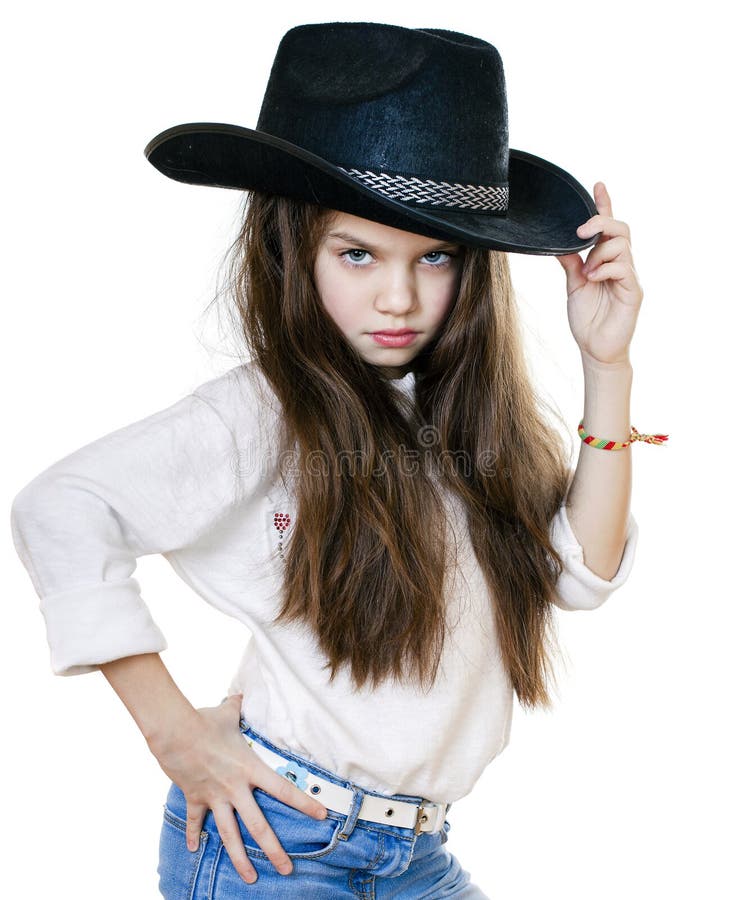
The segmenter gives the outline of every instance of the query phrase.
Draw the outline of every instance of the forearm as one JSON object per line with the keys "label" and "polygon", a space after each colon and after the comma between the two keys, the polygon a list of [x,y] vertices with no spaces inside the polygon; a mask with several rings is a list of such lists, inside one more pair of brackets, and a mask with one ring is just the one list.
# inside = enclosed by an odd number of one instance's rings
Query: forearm
{"label": "forearm", "polygon": [[[566,499],[567,515],[575,535],[584,549],[584,562],[594,573],[610,581],[618,570],[625,546],[631,498],[632,446],[613,452],[592,447],[582,441],[574,477]],[[613,366],[600,366],[584,358],[584,428],[593,436],[624,442],[630,437],[630,394],[632,383],[632,367],[629,362]]]}
{"label": "forearm", "polygon": [[197,719],[197,712],[179,689],[158,653],[147,653],[122,658],[100,665],[101,670],[132,716],[148,743],[159,742],[167,735]]}

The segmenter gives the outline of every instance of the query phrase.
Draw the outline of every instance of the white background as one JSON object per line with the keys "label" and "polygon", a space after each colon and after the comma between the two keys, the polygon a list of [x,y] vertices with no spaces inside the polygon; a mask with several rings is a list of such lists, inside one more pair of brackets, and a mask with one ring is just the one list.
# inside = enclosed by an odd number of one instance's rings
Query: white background
{"label": "white background", "polygon": [[[371,20],[416,27],[447,27],[494,42],[503,57],[508,86],[511,146],[543,156],[571,171],[588,189],[602,179],[613,196],[614,214],[632,228],[634,259],[646,294],[631,349],[634,372],[631,418],[639,431],[669,433],[666,446],[633,445],[633,511],[641,531],[632,578],[596,612],[558,612],[561,642],[569,660],[552,713],[515,711],[510,745],[451,812],[450,848],[486,894],[498,900],[737,897],[739,829],[738,612],[738,236],[737,47],[719,3],[457,3],[433,8],[427,3],[378,0],[368,10],[323,0],[306,5],[168,2],[18,4],[3,18],[2,234],[5,504],[40,470],[89,441],[169,405],[237,362],[213,315],[203,318],[235,221],[239,193],[186,185],[167,179],[146,162],[142,148],[157,132],[184,121],[222,121],[254,127],[276,45],[286,29],[305,22]],[[2,840],[8,875],[23,874],[22,896],[156,900],[157,843],[168,780],[102,673],[66,678],[52,676],[39,603],[5,528],[5,602],[1,649],[4,723]],[[194,706],[215,705],[223,698],[248,634],[190,592],[161,557],[146,557],[136,571],[147,602],[170,644],[162,657]],[[580,361],[566,318],[564,274],[553,257],[511,257],[535,377],[575,432],[583,407]]]}

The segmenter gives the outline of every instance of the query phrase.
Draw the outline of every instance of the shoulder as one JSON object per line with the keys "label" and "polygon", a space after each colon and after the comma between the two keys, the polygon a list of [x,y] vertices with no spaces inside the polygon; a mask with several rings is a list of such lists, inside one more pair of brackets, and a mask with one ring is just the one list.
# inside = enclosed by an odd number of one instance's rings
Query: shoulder
{"label": "shoulder", "polygon": [[229,418],[245,409],[266,414],[279,412],[279,404],[275,394],[256,363],[252,360],[233,367],[220,375],[198,385],[191,392],[212,405]]}
{"label": "shoulder", "polygon": [[192,394],[211,406],[218,414],[230,430],[237,444],[248,443],[267,443],[278,426],[281,416],[281,405],[271,386],[254,360],[250,360],[228,370],[221,375],[200,384],[192,390]]}

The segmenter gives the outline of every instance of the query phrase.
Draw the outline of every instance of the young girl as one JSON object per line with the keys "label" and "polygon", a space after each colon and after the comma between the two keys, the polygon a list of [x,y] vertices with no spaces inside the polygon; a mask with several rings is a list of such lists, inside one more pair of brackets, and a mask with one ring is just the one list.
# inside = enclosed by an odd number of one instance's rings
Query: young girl
{"label": "young girl", "polygon": [[[256,130],[214,123],[179,125],[156,136],[146,148],[148,160],[171,179],[244,191],[244,223],[234,244],[230,277],[233,310],[247,350],[245,361],[167,408],[83,447],[42,472],[16,496],[11,514],[15,545],[41,600],[56,675],[102,671],[133,717],[171,783],[164,808],[158,869],[160,892],[169,900],[257,897],[483,897],[447,847],[449,806],[471,791],[485,767],[508,743],[514,694],[525,707],[548,706],[549,642],[553,609],[594,609],[627,580],[639,532],[630,511],[631,441],[666,439],[630,432],[630,345],[643,295],[632,265],[628,226],[614,219],[605,185],[596,184],[593,198],[562,168],[508,146],[506,95],[501,60],[491,43],[460,33],[367,23],[333,23],[294,27],[278,47]],[[586,400],[578,465],[571,471],[563,437],[546,423],[528,378],[506,252],[556,255],[566,272],[568,322],[584,363]],[[247,626],[252,636],[226,698],[216,707],[194,709],[172,680],[159,654],[167,646],[133,578],[137,557],[160,552],[200,597]]]}

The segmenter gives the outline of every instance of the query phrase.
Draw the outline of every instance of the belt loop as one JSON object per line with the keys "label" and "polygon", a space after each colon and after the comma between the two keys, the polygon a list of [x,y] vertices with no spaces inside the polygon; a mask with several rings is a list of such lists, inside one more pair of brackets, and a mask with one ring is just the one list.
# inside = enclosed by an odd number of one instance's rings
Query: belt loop
{"label": "belt loop", "polygon": [[356,824],[364,797],[364,792],[353,785],[351,788],[353,792],[353,799],[350,810],[339,834],[339,840],[347,840],[352,833]]}

